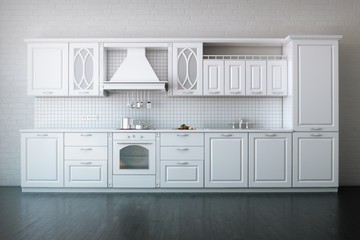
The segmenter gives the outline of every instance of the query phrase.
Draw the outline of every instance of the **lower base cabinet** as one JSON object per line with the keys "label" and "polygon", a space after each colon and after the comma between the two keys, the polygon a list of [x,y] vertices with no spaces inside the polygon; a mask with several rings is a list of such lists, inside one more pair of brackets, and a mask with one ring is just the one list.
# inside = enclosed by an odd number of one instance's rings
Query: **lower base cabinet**
{"label": "lower base cabinet", "polygon": [[248,133],[205,133],[205,187],[210,188],[233,188],[248,187],[248,151],[247,153],[248,145]]}
{"label": "lower base cabinet", "polygon": [[63,133],[21,133],[21,187],[64,187],[63,176],[63,163],[64,159],[63,154]]}
{"label": "lower base cabinet", "polygon": [[291,167],[292,153],[292,133],[249,133],[249,187],[291,187],[292,165]]}
{"label": "lower base cabinet", "polygon": [[107,161],[65,161],[65,187],[79,187],[83,188],[90,187],[92,188],[107,187]]}
{"label": "lower base cabinet", "polygon": [[338,173],[339,169],[338,164],[339,159],[338,158],[339,138],[338,133],[324,132],[306,132],[301,133],[294,133],[293,136],[294,141],[293,152],[294,157],[293,180],[293,187],[338,187]]}
{"label": "lower base cabinet", "polygon": [[161,161],[161,187],[168,188],[166,187],[173,188],[201,188],[204,186],[203,181],[203,161]]}

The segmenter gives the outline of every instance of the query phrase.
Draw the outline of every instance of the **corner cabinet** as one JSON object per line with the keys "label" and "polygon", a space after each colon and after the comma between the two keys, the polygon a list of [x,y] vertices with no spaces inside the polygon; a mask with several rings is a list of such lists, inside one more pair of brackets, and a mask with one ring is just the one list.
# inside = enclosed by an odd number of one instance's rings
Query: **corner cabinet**
{"label": "corner cabinet", "polygon": [[172,82],[173,95],[202,95],[203,91],[202,79],[203,45],[202,43],[173,43],[173,84]]}
{"label": "corner cabinet", "polygon": [[339,169],[338,144],[338,133],[321,132],[311,133],[293,133],[294,144],[293,148],[294,160],[294,166],[293,187],[338,187],[338,173]]}
{"label": "corner cabinet", "polygon": [[21,133],[21,187],[64,187],[63,178],[63,133]]}
{"label": "corner cabinet", "polygon": [[69,96],[96,96],[100,95],[99,88],[99,43],[70,43],[69,48]]}
{"label": "corner cabinet", "polygon": [[338,131],[338,78],[338,40],[298,40],[294,42],[293,50],[295,55],[293,64],[294,90],[294,131]]}
{"label": "corner cabinet", "polygon": [[28,95],[41,96],[68,96],[68,43],[30,43],[28,46]]}
{"label": "corner cabinet", "polygon": [[248,133],[205,133],[205,187],[210,188],[235,188],[248,187],[248,168],[247,164],[248,160]]}
{"label": "corner cabinet", "polygon": [[291,187],[292,159],[292,133],[249,133],[249,187]]}

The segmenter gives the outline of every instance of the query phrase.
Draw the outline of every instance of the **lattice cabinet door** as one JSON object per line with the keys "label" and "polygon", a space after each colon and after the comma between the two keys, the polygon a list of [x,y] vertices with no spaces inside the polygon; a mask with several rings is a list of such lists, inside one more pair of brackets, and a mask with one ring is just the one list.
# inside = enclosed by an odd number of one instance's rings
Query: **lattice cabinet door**
{"label": "lattice cabinet door", "polygon": [[70,43],[69,52],[69,95],[76,96],[97,96],[102,95],[99,88],[99,43]]}
{"label": "lattice cabinet door", "polygon": [[173,95],[202,95],[203,90],[202,77],[202,69],[203,47],[203,43],[174,43],[173,46]]}

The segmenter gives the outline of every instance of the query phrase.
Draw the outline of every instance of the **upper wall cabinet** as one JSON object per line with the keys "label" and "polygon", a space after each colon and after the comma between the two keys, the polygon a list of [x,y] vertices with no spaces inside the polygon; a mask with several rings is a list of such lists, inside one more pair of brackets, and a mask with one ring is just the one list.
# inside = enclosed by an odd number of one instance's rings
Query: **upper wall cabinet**
{"label": "upper wall cabinet", "polygon": [[28,95],[43,96],[64,96],[68,95],[68,43],[32,43],[28,45]]}
{"label": "upper wall cabinet", "polygon": [[204,95],[229,95],[238,96],[245,95],[245,61],[233,60],[204,60],[203,65],[204,75],[203,73],[204,91]]}
{"label": "upper wall cabinet", "polygon": [[69,70],[69,95],[80,96],[95,96],[99,95],[99,43],[71,43],[69,47]]}
{"label": "upper wall cabinet", "polygon": [[241,96],[245,95],[245,61],[241,60],[225,60],[224,65],[225,63],[225,95],[228,95]]}
{"label": "upper wall cabinet", "polygon": [[28,43],[28,94],[36,96],[100,96],[104,94],[100,90],[99,77],[99,43]]}
{"label": "upper wall cabinet", "polygon": [[271,61],[267,61],[267,95],[280,96],[286,96],[287,94],[287,87],[288,83],[287,72],[287,61],[285,60],[269,60]]}
{"label": "upper wall cabinet", "polygon": [[293,66],[294,70],[294,129],[297,131],[338,131],[338,40],[300,40],[295,42],[293,49],[295,54]]}
{"label": "upper wall cabinet", "polygon": [[204,72],[204,95],[224,95],[224,62],[221,60],[204,60],[203,64]]}
{"label": "upper wall cabinet", "polygon": [[203,47],[202,43],[173,43],[173,82],[172,86],[173,90],[173,95],[202,95],[203,90],[202,81],[202,67]]}
{"label": "upper wall cabinet", "polygon": [[266,61],[260,60],[253,60],[249,61],[246,61],[246,95],[255,95],[257,96],[266,95]]}

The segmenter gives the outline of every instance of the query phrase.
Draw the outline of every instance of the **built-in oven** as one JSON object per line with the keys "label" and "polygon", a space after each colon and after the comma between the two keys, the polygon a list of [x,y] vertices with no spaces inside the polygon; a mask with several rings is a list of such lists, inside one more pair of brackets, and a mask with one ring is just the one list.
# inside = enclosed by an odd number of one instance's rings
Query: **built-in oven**
{"label": "built-in oven", "polygon": [[113,138],[113,187],[138,187],[140,188],[155,187],[155,167],[156,161],[155,154],[156,148],[155,133],[140,133],[132,132],[130,133],[114,133]]}

